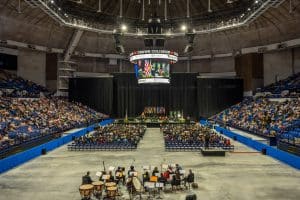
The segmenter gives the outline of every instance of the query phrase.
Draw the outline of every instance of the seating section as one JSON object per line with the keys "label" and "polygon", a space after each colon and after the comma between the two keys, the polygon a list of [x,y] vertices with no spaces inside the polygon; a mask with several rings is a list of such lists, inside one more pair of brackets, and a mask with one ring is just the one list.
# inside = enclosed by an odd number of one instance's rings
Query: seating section
{"label": "seating section", "polygon": [[144,136],[146,130],[146,126],[140,125],[134,125],[114,124],[109,125],[97,127],[94,132],[88,134],[75,139],[71,145],[68,145],[68,149],[76,151],[89,150],[133,150],[137,148],[139,142]]}
{"label": "seating section", "polygon": [[46,88],[28,80],[26,80],[11,73],[9,73],[3,70],[0,70],[0,96],[11,97],[20,97],[24,98],[25,97],[29,97],[33,98],[40,97],[40,93],[43,92],[44,94],[48,94],[49,92]]}
{"label": "seating section", "polygon": [[212,119],[217,122],[224,125],[240,129],[259,135],[269,137],[276,137],[291,141],[299,141],[300,115],[300,102],[298,98],[291,99],[287,99],[273,100],[265,98],[260,98],[254,99],[250,98],[246,98],[244,101],[227,109],[211,118]]}
{"label": "seating section", "polygon": [[164,137],[165,145],[165,149],[169,151],[188,151],[199,150],[203,147],[205,147],[206,140],[208,141],[209,147],[217,148],[221,148],[227,150],[233,150],[235,146],[231,145],[230,140],[214,132],[211,128],[202,126],[198,124],[188,124],[184,125],[163,125],[162,130]]}
{"label": "seating section", "polygon": [[[296,74],[291,76],[286,79],[278,81],[278,82],[271,84],[263,88],[260,88],[256,91],[259,92],[268,92],[272,94],[273,95],[268,95],[272,97],[293,96],[299,96],[300,92],[300,73],[298,73]],[[284,91],[290,91],[287,93],[281,93]]]}
{"label": "seating section", "polygon": [[11,148],[47,135],[51,135],[64,132],[64,131],[78,127],[86,126],[88,124],[94,123],[100,120],[108,117],[89,108],[78,103],[71,103],[64,99],[52,98],[43,98],[27,99],[22,98],[22,99],[6,97],[0,97],[0,153]]}

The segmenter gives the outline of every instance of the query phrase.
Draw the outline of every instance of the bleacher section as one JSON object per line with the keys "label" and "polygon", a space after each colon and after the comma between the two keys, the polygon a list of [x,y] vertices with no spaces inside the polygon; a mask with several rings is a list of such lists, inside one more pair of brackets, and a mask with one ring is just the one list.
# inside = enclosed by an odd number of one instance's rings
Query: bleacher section
{"label": "bleacher section", "polygon": [[272,101],[267,98],[258,98],[254,99],[250,98],[246,98],[243,102],[233,106],[214,116],[211,119],[220,124],[236,128],[255,134],[265,137],[274,138],[278,140],[281,140],[291,145],[299,145],[300,134],[299,129],[300,131],[300,102],[298,98],[281,99],[280,101]]}
{"label": "bleacher section", "polygon": [[[204,147],[209,148],[218,148],[231,151],[234,150],[234,146],[232,146],[229,139],[225,138],[211,130],[209,127],[201,126],[197,124],[192,125],[163,125],[162,130],[164,136],[165,148],[168,151],[200,151],[200,149]],[[206,146],[206,141],[208,142],[208,146]]]}
{"label": "bleacher section", "polygon": [[100,126],[96,128],[95,127],[95,131],[85,135],[78,138],[75,138],[73,143],[68,146],[68,150],[75,151],[95,151],[100,150],[107,151],[116,150],[114,151],[129,150],[133,150],[137,149],[138,144],[144,135],[146,130],[146,126],[140,125],[134,125],[114,124],[106,126],[102,127]]}
{"label": "bleacher section", "polygon": [[24,98],[26,97],[35,98],[40,97],[40,93],[44,93],[44,95],[48,95],[49,91],[44,87],[33,82],[28,80],[26,80],[13,74],[0,69],[0,96],[11,97],[20,97]]}
{"label": "bleacher section", "polygon": [[39,141],[44,138],[50,136],[53,138],[60,137],[60,133],[70,129],[86,126],[108,117],[89,108],[80,104],[71,103],[66,100],[55,98],[51,98],[21,99],[6,97],[0,97],[0,157],[18,146],[23,145],[32,141]]}
{"label": "bleacher section", "polygon": [[266,96],[270,97],[274,97],[278,98],[283,97],[291,97],[291,96],[295,97],[299,97],[300,91],[300,73],[298,73],[291,76],[286,79],[278,81],[263,88],[259,88],[258,87],[257,92],[262,93],[270,93]]}

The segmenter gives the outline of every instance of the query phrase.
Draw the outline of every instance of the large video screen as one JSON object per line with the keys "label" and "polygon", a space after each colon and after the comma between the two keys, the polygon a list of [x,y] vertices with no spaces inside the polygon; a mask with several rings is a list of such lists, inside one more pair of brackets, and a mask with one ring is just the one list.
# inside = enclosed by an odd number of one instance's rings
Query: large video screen
{"label": "large video screen", "polygon": [[139,84],[146,83],[170,83],[170,61],[165,59],[141,59],[136,62],[135,67],[135,71],[137,79]]}

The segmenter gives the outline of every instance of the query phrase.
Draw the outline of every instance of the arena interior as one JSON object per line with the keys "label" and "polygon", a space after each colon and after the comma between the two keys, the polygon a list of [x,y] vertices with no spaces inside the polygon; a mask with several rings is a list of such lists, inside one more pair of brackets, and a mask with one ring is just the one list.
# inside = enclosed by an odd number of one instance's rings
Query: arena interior
{"label": "arena interior", "polygon": [[94,200],[98,199],[123,200],[139,199],[194,200],[300,200],[300,0],[0,0],[0,200]]}

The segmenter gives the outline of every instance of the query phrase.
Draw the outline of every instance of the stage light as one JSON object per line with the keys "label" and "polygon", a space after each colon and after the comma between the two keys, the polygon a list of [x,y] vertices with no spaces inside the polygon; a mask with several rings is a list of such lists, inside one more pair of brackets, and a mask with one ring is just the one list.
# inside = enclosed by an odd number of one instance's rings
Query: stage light
{"label": "stage light", "polygon": [[121,30],[124,31],[126,31],[127,30],[127,26],[124,24],[121,25]]}
{"label": "stage light", "polygon": [[186,31],[187,27],[186,25],[182,25],[181,28],[182,31]]}

